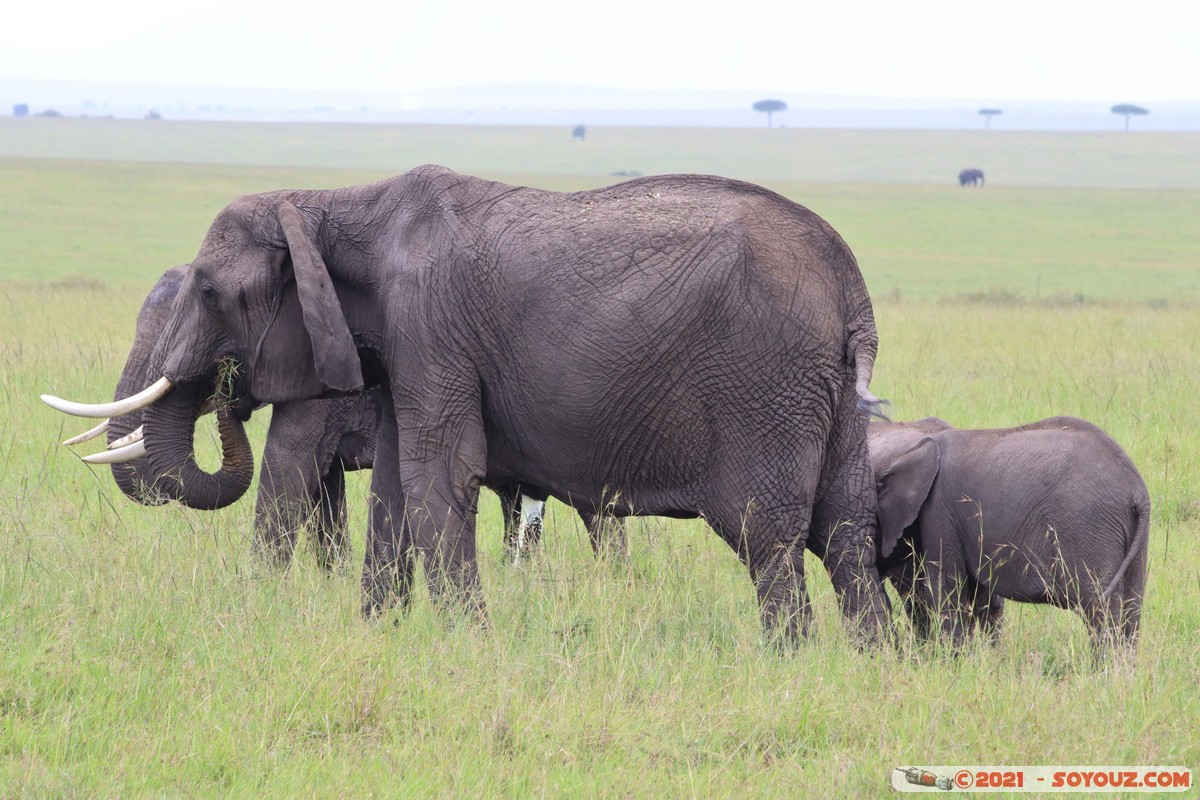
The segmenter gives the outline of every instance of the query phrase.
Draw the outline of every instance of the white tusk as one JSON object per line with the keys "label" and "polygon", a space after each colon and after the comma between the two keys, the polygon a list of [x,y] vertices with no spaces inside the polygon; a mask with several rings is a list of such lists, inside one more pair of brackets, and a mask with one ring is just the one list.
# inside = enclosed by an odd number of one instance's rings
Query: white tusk
{"label": "white tusk", "polygon": [[119,449],[103,451],[99,453],[83,457],[83,462],[90,464],[108,464],[123,463],[144,457],[146,452],[145,440],[140,440]]}
{"label": "white tusk", "polygon": [[110,420],[106,419],[95,427],[81,434],[67,440],[62,443],[65,446],[71,446],[85,442],[97,437],[106,432],[109,426]]}
{"label": "white tusk", "polygon": [[140,426],[129,434],[115,440],[107,446],[107,450],[115,450],[144,439],[144,426]]}
{"label": "white tusk", "polygon": [[102,404],[82,404],[69,401],[51,395],[41,394],[42,400],[55,409],[67,414],[84,417],[113,417],[139,410],[151,404],[168,393],[172,387],[171,381],[164,376],[149,387],[134,395],[118,401]]}

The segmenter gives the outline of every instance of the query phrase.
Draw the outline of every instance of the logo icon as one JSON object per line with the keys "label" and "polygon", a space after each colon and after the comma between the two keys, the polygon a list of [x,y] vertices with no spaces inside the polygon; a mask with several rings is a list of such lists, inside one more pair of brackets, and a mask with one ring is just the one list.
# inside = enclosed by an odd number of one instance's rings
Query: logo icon
{"label": "logo icon", "polygon": [[917,786],[933,788],[948,791],[954,787],[954,780],[948,777],[938,776],[927,770],[914,767],[899,767],[895,769],[904,775],[906,782]]}

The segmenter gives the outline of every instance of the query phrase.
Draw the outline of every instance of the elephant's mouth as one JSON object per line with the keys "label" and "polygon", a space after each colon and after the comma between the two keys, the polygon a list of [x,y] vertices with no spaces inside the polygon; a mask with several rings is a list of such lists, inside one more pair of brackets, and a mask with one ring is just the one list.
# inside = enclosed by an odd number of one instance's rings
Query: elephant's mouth
{"label": "elephant's mouth", "polygon": [[228,409],[236,418],[244,422],[250,418],[253,411],[263,406],[252,396],[250,375],[244,360],[235,354],[229,353],[217,357],[206,369],[199,373],[185,377],[172,376],[168,370],[163,373],[176,389],[190,396],[205,398],[201,415],[212,412],[218,408]]}
{"label": "elephant's mouth", "polygon": [[205,403],[213,408],[226,408],[238,419],[244,422],[250,418],[254,410],[263,405],[256,401],[251,392],[251,381],[243,360],[234,355],[225,355],[218,358],[207,372],[200,376],[177,384],[179,388],[188,390],[190,394],[207,397]]}

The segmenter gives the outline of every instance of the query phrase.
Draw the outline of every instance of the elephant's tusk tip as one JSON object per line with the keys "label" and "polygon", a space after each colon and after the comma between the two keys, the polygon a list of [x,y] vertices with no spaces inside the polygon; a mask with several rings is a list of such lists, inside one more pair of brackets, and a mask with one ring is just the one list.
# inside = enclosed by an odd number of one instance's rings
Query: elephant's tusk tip
{"label": "elephant's tusk tip", "polygon": [[141,458],[146,457],[145,440],[139,440],[118,449],[109,450],[83,457],[81,460],[85,463],[93,465],[100,464],[109,464],[124,463]]}
{"label": "elephant's tusk tip", "polygon": [[106,419],[95,427],[83,433],[62,442],[63,445],[70,447],[98,437],[107,431],[110,423],[110,419]]}

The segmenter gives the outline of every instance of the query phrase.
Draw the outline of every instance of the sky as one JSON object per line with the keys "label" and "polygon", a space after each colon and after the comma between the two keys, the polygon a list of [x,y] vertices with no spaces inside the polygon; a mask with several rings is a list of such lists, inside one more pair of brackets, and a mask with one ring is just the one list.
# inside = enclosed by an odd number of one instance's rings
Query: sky
{"label": "sky", "polygon": [[395,93],[468,85],[536,82],[632,89],[699,89],[908,98],[979,98],[1151,103],[1155,101],[1200,99],[1200,14],[1180,0],[839,0],[830,3],[799,0],[603,0],[596,2],[533,0],[354,0],[318,3],[305,0],[64,0],[11,3],[0,31],[0,80],[100,81],[280,89],[341,90]]}

